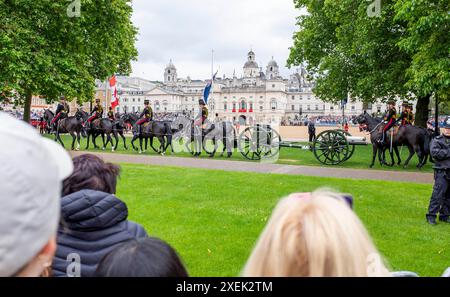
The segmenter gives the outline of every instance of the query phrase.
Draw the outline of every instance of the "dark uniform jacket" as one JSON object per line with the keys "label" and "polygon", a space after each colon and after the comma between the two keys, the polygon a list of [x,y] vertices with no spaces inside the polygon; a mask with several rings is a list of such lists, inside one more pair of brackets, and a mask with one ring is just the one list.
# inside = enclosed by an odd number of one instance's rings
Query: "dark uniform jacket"
{"label": "dark uniform jacket", "polygon": [[202,108],[202,117],[203,121],[207,119],[209,114],[208,108],[205,106]]}
{"label": "dark uniform jacket", "polygon": [[103,106],[102,108],[101,104],[97,104],[93,110],[91,114],[92,114],[96,113],[99,119],[100,118],[103,116]]}
{"label": "dark uniform jacket", "polygon": [[396,120],[396,109],[394,108],[390,108],[392,109],[389,109],[385,115],[384,119],[387,123],[388,122],[392,119]]}
{"label": "dark uniform jacket", "polygon": [[413,112],[403,111],[400,116],[399,121],[400,121],[402,125],[412,125],[414,121],[414,116]]}
{"label": "dark uniform jacket", "polygon": [[83,190],[61,198],[61,222],[57,236],[57,249],[52,267],[53,267],[54,276],[59,277],[67,276],[67,268],[70,263],[67,261],[69,254],[79,254],[81,262],[81,277],[89,277],[93,276],[97,266],[103,257],[118,245],[126,241],[147,236],[146,232],[142,226],[127,220],[128,214],[127,205],[115,196],[107,193],[91,190]]}
{"label": "dark uniform jacket", "polygon": [[151,107],[149,105],[147,108],[146,106],[140,116],[140,118],[145,117],[145,118],[149,118],[151,121],[153,117],[153,112]]}
{"label": "dark uniform jacket", "polygon": [[69,106],[66,102],[65,104],[59,103],[58,105],[55,113],[56,115],[60,113],[61,112],[65,112],[63,113],[69,114],[70,110]]}
{"label": "dark uniform jacket", "polygon": [[312,135],[316,133],[316,129],[314,124],[311,122],[308,124],[308,134]]}
{"label": "dark uniform jacket", "polygon": [[450,138],[448,138],[442,135],[440,135],[432,140],[431,142],[430,149],[431,156],[433,157],[435,161],[434,168],[437,169],[450,169]]}
{"label": "dark uniform jacket", "polygon": [[108,111],[108,114],[107,115],[109,119],[114,121],[115,120],[115,116],[113,111]]}

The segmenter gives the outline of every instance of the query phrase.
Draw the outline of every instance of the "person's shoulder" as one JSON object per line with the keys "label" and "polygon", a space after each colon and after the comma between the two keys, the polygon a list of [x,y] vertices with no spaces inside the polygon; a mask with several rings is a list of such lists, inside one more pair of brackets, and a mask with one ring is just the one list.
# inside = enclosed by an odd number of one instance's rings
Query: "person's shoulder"
{"label": "person's shoulder", "polygon": [[144,237],[148,236],[146,231],[144,227],[141,225],[132,221],[128,220],[127,221],[127,231],[131,233],[133,236],[134,237],[138,238],[139,237]]}

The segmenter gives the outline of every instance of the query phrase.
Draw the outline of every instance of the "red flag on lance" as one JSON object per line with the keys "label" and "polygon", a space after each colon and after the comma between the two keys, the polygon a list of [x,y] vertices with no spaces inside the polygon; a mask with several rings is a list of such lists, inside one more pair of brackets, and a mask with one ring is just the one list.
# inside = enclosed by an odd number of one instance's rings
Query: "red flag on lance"
{"label": "red flag on lance", "polygon": [[114,74],[109,80],[109,83],[111,91],[111,98],[110,103],[111,101],[111,106],[113,109],[117,107],[119,105],[119,101],[116,84],[116,78]]}

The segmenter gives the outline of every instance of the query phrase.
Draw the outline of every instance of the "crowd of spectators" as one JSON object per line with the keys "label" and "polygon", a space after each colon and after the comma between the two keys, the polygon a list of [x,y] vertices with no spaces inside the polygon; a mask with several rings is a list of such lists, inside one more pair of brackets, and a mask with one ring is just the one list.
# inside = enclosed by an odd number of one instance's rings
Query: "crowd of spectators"
{"label": "crowd of spectators", "polygon": [[[302,118],[283,120],[282,122],[282,126],[308,126],[309,123],[313,121],[316,126],[342,126],[343,119],[342,116],[334,116],[328,115],[330,116],[306,116]],[[353,126],[357,125],[356,120],[356,116],[346,116],[343,122]]]}
{"label": "crowd of spectators", "polygon": [[[3,142],[0,148],[0,178],[6,182],[0,183],[0,234],[0,276],[47,276],[62,277],[69,276],[92,277],[185,277],[189,275],[182,259],[170,245],[162,240],[151,236],[151,231],[129,220],[127,205],[115,194],[120,170],[117,165],[105,162],[95,155],[86,154],[71,159],[65,150],[54,142],[39,136],[32,127],[4,113],[0,113],[0,136]],[[319,190],[311,193],[294,193],[279,201],[243,269],[242,276],[254,277],[269,276],[390,276],[388,265],[382,258],[363,224],[354,211],[352,197],[327,190]],[[372,264],[368,270],[368,260]]]}

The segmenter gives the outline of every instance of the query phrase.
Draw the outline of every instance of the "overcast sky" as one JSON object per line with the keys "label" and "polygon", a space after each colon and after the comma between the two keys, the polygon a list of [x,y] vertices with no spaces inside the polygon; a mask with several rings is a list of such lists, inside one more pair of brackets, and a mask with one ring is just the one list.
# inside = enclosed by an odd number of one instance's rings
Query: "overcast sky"
{"label": "overcast sky", "polygon": [[179,77],[185,78],[189,75],[193,79],[205,79],[211,77],[211,50],[214,49],[215,70],[219,69],[219,76],[231,77],[235,68],[238,78],[242,73],[242,68],[251,47],[255,51],[257,63],[264,69],[272,56],[278,62],[283,76],[287,76],[291,71],[285,67],[292,41],[293,34],[296,30],[296,18],[301,12],[294,7],[293,0],[133,0],[134,11],[133,22],[139,29],[137,47],[139,54],[138,61],[133,63],[133,75],[152,80],[163,80],[163,71],[171,58],[177,68]]}

